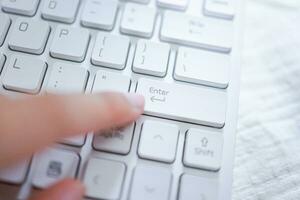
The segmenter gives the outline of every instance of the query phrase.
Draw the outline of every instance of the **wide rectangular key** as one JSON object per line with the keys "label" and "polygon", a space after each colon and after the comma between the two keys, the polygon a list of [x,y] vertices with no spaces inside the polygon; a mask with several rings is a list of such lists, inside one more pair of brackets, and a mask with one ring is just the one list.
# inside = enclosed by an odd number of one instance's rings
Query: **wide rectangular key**
{"label": "wide rectangular key", "polygon": [[158,7],[159,6],[164,8],[180,10],[185,10],[187,7],[189,0],[157,0]]}
{"label": "wide rectangular key", "polygon": [[96,150],[108,152],[113,153],[121,154],[125,155],[129,153],[133,136],[134,127],[134,123],[133,123],[129,125],[129,126],[121,128],[117,128],[108,130],[98,133],[96,133],[95,137],[94,135],[93,146]]}
{"label": "wide rectangular key", "polygon": [[29,169],[29,165],[30,161],[29,160],[25,160],[20,163],[16,164],[13,166],[5,169],[1,169],[0,172],[0,181],[3,182],[11,184],[22,184],[25,180],[27,173]]}
{"label": "wide rectangular key", "polygon": [[227,19],[233,19],[235,14],[234,11],[234,3],[237,1],[235,0],[205,0],[204,3],[204,14],[208,15],[209,16],[222,18]]}
{"label": "wide rectangular key", "polygon": [[88,76],[88,71],[84,68],[79,66],[63,63],[55,63],[52,68],[49,80],[48,81],[46,89],[47,93],[57,93],[61,94],[74,93],[84,93],[87,82]]}
{"label": "wide rectangular key", "polygon": [[39,3],[40,0],[3,0],[1,4],[2,4],[2,9],[6,12],[16,14],[24,15],[28,16],[32,16],[35,14],[38,7]]}
{"label": "wide rectangular key", "polygon": [[46,63],[38,58],[31,57],[27,56],[23,56],[11,56],[10,60],[3,74],[2,85],[3,83],[4,88],[15,91],[27,93],[34,94],[38,93],[41,87],[45,74],[47,67]]}
{"label": "wide rectangular key", "polygon": [[197,87],[190,85],[186,85],[166,83],[161,81],[157,81],[144,78],[141,78],[138,83],[136,92],[144,96],[145,98],[145,114],[192,123],[221,128],[225,125],[225,121],[227,100],[227,96],[225,91],[209,88]]}
{"label": "wide rectangular key", "polygon": [[219,195],[218,194],[218,183],[217,179],[202,177],[195,176],[186,174],[184,174],[181,178],[180,182],[178,200],[217,200]]}
{"label": "wide rectangular key", "polygon": [[169,58],[170,48],[168,44],[158,43],[151,42],[146,40],[139,40],[137,44],[134,60],[133,65],[133,71],[138,73],[156,76],[162,77],[166,75],[168,63]]}
{"label": "wide rectangular key", "polygon": [[46,19],[60,22],[69,23],[70,23],[74,22],[78,8],[80,1],[78,0],[45,0],[44,3],[44,5],[42,11],[42,17]]}
{"label": "wide rectangular key", "polygon": [[45,22],[40,20],[36,20],[23,18],[17,18],[13,25],[12,30],[8,43],[10,49],[34,54],[40,54],[44,51],[46,44],[50,31],[50,26]]}
{"label": "wide rectangular key", "polygon": [[78,154],[70,151],[51,148],[49,148],[38,154],[34,157],[34,172],[32,182],[33,186],[37,188],[42,188],[42,189],[46,188],[63,179],[70,178],[75,178],[78,168],[80,159]]}
{"label": "wide rectangular key", "polygon": [[171,163],[175,160],[179,132],[179,128],[175,125],[156,121],[149,121],[144,121],[142,128],[138,150],[138,153],[140,157],[147,159],[164,162]]}
{"label": "wide rectangular key", "polygon": [[123,181],[125,177],[126,167],[124,163],[103,159],[95,158],[91,158],[88,162],[84,175],[83,179],[83,183],[86,189],[86,197],[94,199],[111,199],[113,200],[120,199],[121,193],[122,191]]}
{"label": "wide rectangular key", "polygon": [[0,53],[0,73],[1,73],[6,60],[6,56],[5,58],[4,54]]}
{"label": "wide rectangular key", "polygon": [[112,68],[117,69],[124,69],[126,64],[130,43],[129,39],[126,37],[112,35],[110,34],[98,33],[97,37],[93,51],[91,60],[94,65]]}
{"label": "wide rectangular key", "polygon": [[218,51],[226,53],[230,52],[232,48],[233,38],[233,25],[232,21],[225,20],[221,20],[209,17],[196,17],[177,12],[170,11],[166,11],[163,18],[163,22],[160,35],[161,39],[164,41],[186,45]]}
{"label": "wide rectangular key", "polygon": [[138,165],[135,169],[134,174],[132,180],[132,184],[131,189],[128,200],[169,200],[169,192],[170,194],[172,176],[170,170],[166,168],[143,165]]}
{"label": "wide rectangular key", "polygon": [[108,30],[112,30],[114,25],[118,7],[118,2],[115,0],[87,0],[81,18],[81,23],[85,26],[93,28]]}
{"label": "wide rectangular key", "polygon": [[154,29],[154,26],[156,17],[156,13],[155,9],[142,5],[131,3],[127,3],[125,6],[122,18],[120,30],[123,33],[139,36],[144,37],[151,37]]}
{"label": "wide rectangular key", "polygon": [[227,54],[197,49],[181,47],[178,50],[176,65],[174,73],[174,78],[177,80],[193,83],[206,85],[209,86],[221,88],[226,88],[229,83],[229,75],[231,55]]}
{"label": "wide rectangular key", "polygon": [[127,93],[129,90],[130,84],[131,82],[130,77],[118,73],[110,72],[102,70],[98,70],[100,71],[97,71],[94,81],[92,92],[94,93],[101,92],[107,92],[112,91],[116,92]]}
{"label": "wide rectangular key", "polygon": [[218,171],[221,167],[222,155],[223,139],[221,134],[192,128],[187,133],[185,146],[184,157],[183,161],[186,166],[203,169],[205,170]]}
{"label": "wide rectangular key", "polygon": [[65,26],[60,25],[58,26],[57,26],[50,50],[50,53],[53,57],[77,62],[81,62],[84,60],[88,46],[90,37],[89,32],[88,30],[84,29],[76,28]]}
{"label": "wide rectangular key", "polygon": [[0,12],[0,46],[2,46],[6,37],[9,27],[11,23],[11,21],[9,17],[7,16],[9,15],[1,14]]}

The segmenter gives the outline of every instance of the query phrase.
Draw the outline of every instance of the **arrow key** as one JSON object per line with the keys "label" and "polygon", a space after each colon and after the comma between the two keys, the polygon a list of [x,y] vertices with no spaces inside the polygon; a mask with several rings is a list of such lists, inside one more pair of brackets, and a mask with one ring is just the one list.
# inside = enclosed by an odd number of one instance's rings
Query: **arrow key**
{"label": "arrow key", "polygon": [[142,158],[158,161],[169,163],[172,163],[175,159],[179,130],[177,126],[173,124],[166,123],[154,121],[145,121],[143,125],[140,140],[138,151],[139,156]]}

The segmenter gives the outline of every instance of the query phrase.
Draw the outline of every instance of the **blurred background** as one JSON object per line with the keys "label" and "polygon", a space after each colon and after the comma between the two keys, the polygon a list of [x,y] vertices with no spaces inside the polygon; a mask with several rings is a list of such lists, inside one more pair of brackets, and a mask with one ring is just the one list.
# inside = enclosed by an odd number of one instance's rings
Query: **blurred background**
{"label": "blurred background", "polygon": [[296,200],[300,200],[300,0],[246,0],[246,15],[244,53],[242,71],[242,82],[240,100],[239,124],[237,138],[233,196],[233,200]]}

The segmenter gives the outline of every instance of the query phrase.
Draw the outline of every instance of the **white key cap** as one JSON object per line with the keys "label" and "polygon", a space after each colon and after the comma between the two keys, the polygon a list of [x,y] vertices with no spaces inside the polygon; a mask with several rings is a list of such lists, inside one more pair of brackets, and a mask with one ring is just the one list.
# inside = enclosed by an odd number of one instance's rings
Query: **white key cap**
{"label": "white key cap", "polygon": [[56,93],[60,94],[77,93],[84,93],[88,77],[88,71],[82,67],[76,66],[70,64],[60,63],[55,63],[53,66],[48,82],[47,87],[46,89],[47,93]]}
{"label": "white key cap", "polygon": [[103,151],[125,155],[129,153],[131,147],[132,137],[133,139],[134,124],[132,124],[125,128],[108,130],[94,136],[93,145],[93,146],[96,150]]}
{"label": "white key cap", "polygon": [[56,28],[55,35],[53,39],[53,42],[50,48],[50,53],[52,57],[69,60],[77,62],[81,62],[84,60],[89,42],[90,37],[89,35],[89,31],[85,29],[75,28],[60,25]]}
{"label": "white key cap", "polygon": [[199,84],[207,85],[212,87],[225,88],[228,86],[229,82],[230,57],[231,55],[214,52],[203,50],[198,50],[190,48],[180,47],[178,51],[176,65],[174,75],[174,79]]}
{"label": "white key cap", "polygon": [[26,160],[22,162],[9,168],[3,169],[0,170],[0,181],[7,183],[14,184],[22,184],[25,180],[28,171],[29,165],[29,160]]}
{"label": "white key cap", "polygon": [[63,179],[70,178],[75,178],[77,171],[79,163],[79,155],[73,152],[64,150],[55,149],[51,148],[44,151],[36,155],[34,159],[35,159],[34,172],[32,182],[33,186],[39,188],[46,188]]}
{"label": "white key cap", "polygon": [[0,74],[2,71],[2,69],[6,60],[6,58],[1,52],[0,55]]}
{"label": "white key cap", "polygon": [[6,15],[0,13],[0,46],[2,46],[4,42],[6,36],[10,25],[11,23],[11,22],[10,18]]}
{"label": "white key cap", "polygon": [[227,53],[231,51],[232,46],[233,32],[233,25],[232,21],[222,20],[212,18],[208,17],[195,17],[187,15],[177,12],[169,11],[165,11],[161,32],[161,39],[164,41],[193,46]]}
{"label": "white key cap", "polygon": [[217,180],[202,177],[198,177],[184,174],[181,178],[179,192],[179,196],[178,200],[217,200],[218,198],[218,185]]}
{"label": "white key cap", "polygon": [[156,43],[144,40],[139,40],[137,44],[135,56],[133,64],[133,71],[139,73],[157,76],[162,77],[166,75],[168,62],[169,57],[170,49],[169,45],[161,43]]}
{"label": "white key cap", "polygon": [[185,10],[187,7],[189,0],[157,0],[157,4],[161,7],[166,8],[180,10]]}
{"label": "white key cap", "polygon": [[118,69],[124,69],[125,67],[130,43],[128,38],[120,36],[116,36],[107,34],[99,33],[97,36],[96,42],[93,50],[92,57],[92,63],[95,65],[101,66]]}
{"label": "white key cap", "polygon": [[42,17],[49,20],[57,21],[66,23],[70,23],[74,22],[76,15],[79,3],[79,0],[45,0],[44,3],[44,5],[42,11]]}
{"label": "white key cap", "polygon": [[131,190],[129,197],[129,200],[168,200],[169,198],[169,194],[171,185],[171,181],[172,177],[170,171],[171,170],[165,169],[167,168],[140,165],[136,167],[132,181],[132,185]]}
{"label": "white key cap", "polygon": [[35,20],[23,18],[17,18],[17,19],[14,23],[12,28],[13,30],[10,35],[10,37],[8,43],[9,47],[13,50],[25,52],[35,54],[40,54],[44,51],[46,44],[50,31],[50,26],[46,22],[39,20]]}
{"label": "white key cap", "polygon": [[100,29],[108,30],[112,30],[113,28],[117,12],[118,6],[118,2],[114,0],[88,0],[83,11],[81,19],[81,23],[85,26]]}
{"label": "white key cap", "polygon": [[234,17],[234,4],[235,0],[205,0],[204,5],[204,14],[208,15],[209,16],[218,17],[226,19],[233,19]]}
{"label": "white key cap", "polygon": [[26,93],[35,94],[39,92],[47,67],[46,63],[40,59],[27,56],[12,56],[9,63],[6,67],[6,71],[3,75],[3,79],[2,81],[3,85],[6,89],[13,90]]}
{"label": "white key cap", "polygon": [[150,80],[150,79],[141,78],[138,83],[136,92],[144,96],[145,98],[145,114],[153,115],[171,119],[210,126],[221,128],[224,126],[225,122],[227,96],[225,91],[208,88],[189,86],[177,84],[171,84],[159,81]]}
{"label": "white key cap", "polygon": [[120,162],[118,162],[102,159],[92,158],[88,162],[83,180],[83,182],[86,188],[86,196],[90,198],[97,199],[119,199],[121,194],[123,181],[125,176],[126,168],[124,164]]}
{"label": "white key cap", "polygon": [[61,143],[73,146],[77,146],[78,147],[83,146],[85,142],[86,136],[75,136],[77,137],[67,138],[62,140]]}
{"label": "white key cap", "polygon": [[105,71],[100,70],[98,71],[97,71],[93,86],[93,88],[92,92],[95,93],[99,92],[112,91],[126,93],[129,91],[130,83],[131,83],[130,78],[130,77],[116,73]]}
{"label": "white key cap", "polygon": [[139,156],[143,158],[170,163],[172,163],[175,159],[179,130],[176,125],[159,122],[153,121],[145,121],[143,125],[140,140],[138,151]]}
{"label": "white key cap", "polygon": [[155,9],[145,6],[137,4],[131,3],[127,3],[124,9],[120,30],[123,33],[139,36],[144,37],[151,37],[154,29],[154,26],[156,17],[156,13]]}
{"label": "white key cap", "polygon": [[131,0],[129,1],[140,3],[145,4],[149,3],[150,0]]}
{"label": "white key cap", "polygon": [[197,129],[190,129],[187,134],[183,161],[186,166],[193,167],[208,170],[216,171],[220,169],[222,156],[222,150],[223,142],[222,135],[219,134]]}
{"label": "white key cap", "polygon": [[39,0],[3,0],[2,3],[2,9],[6,12],[17,14],[18,14],[29,16],[33,16],[36,12],[39,2]]}

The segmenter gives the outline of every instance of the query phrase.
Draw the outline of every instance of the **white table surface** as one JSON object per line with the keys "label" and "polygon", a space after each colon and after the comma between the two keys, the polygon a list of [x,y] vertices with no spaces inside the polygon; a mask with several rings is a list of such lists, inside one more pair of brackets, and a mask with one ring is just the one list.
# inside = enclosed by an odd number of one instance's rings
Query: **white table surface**
{"label": "white table surface", "polygon": [[247,0],[246,13],[245,35],[240,104],[239,124],[237,138],[234,177],[233,200],[300,200],[300,194],[300,0]]}

